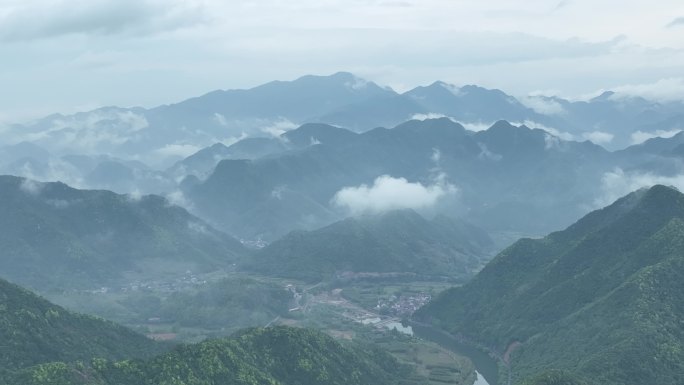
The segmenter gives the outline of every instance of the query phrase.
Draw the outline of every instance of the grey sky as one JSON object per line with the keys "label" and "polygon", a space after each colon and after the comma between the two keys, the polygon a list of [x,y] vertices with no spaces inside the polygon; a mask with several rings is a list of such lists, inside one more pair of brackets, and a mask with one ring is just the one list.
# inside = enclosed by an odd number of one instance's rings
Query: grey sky
{"label": "grey sky", "polygon": [[327,74],[345,70],[400,90],[439,79],[459,85],[474,84],[500,88],[515,95],[544,92],[569,97],[588,95],[607,88],[659,98],[684,98],[684,4],[679,0],[659,0],[657,6],[642,0],[528,0],[524,1],[502,0],[479,1],[449,0],[196,0],[0,0],[0,121],[19,120],[55,112],[72,112],[110,104],[151,106],[185,99],[214,89],[250,87],[273,79],[292,79],[305,74]]}

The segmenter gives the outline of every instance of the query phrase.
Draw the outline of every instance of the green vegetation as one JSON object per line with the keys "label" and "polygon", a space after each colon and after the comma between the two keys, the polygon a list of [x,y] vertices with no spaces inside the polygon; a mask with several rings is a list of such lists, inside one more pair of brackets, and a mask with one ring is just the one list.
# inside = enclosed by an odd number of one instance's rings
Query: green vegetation
{"label": "green vegetation", "polygon": [[597,383],[608,385],[681,384],[684,372],[684,273],[684,195],[671,188],[657,186],[627,195],[607,208],[593,212],[565,230],[538,240],[523,239],[500,254],[466,285],[443,292],[438,298],[415,314],[416,319],[430,322],[449,331],[475,340],[486,346],[494,346],[501,355],[514,340],[522,343],[510,356],[514,379],[518,381],[552,368],[566,370]]}
{"label": "green vegetation", "polygon": [[575,375],[566,371],[558,370],[549,370],[525,380],[521,385],[588,385],[588,383],[580,379]]}
{"label": "green vegetation", "polygon": [[181,385],[242,384],[295,385],[300,384],[351,385],[355,384],[394,385],[419,384],[411,379],[412,368],[401,364],[388,353],[355,344],[342,345],[329,336],[313,330],[283,327],[265,329],[250,329],[226,339],[208,341],[194,345],[181,345],[170,352],[149,360],[108,361],[96,359],[85,365],[81,363],[71,364],[53,363],[25,369],[10,377],[10,382],[34,385],[145,385],[176,384]]}
{"label": "green vegetation", "polygon": [[288,305],[293,298],[292,293],[282,287],[272,284],[263,283],[249,278],[227,278],[205,286],[193,292],[178,292],[161,299],[153,295],[141,295],[127,298],[123,305],[136,310],[141,320],[157,317],[166,322],[173,323],[185,327],[198,327],[208,329],[235,329],[249,326],[264,325],[277,316],[285,315],[288,311]]}
{"label": "green vegetation", "polygon": [[[116,324],[91,317],[72,313],[4,280],[0,280],[0,369],[10,370],[53,361],[63,361],[67,362],[98,357],[110,359],[119,359],[148,356],[163,351],[165,347]],[[46,371],[52,369],[45,367]]]}
{"label": "green vegetation", "polygon": [[0,259],[2,277],[26,286],[42,290],[79,287],[90,288],[104,286],[126,273],[143,275],[150,279],[169,269],[183,272],[187,270],[205,270],[230,265],[245,251],[237,240],[215,230],[180,207],[173,206],[162,197],[150,195],[138,199],[105,191],[75,190],[61,183],[42,183],[10,176],[1,176],[0,181]]}
{"label": "green vegetation", "polygon": [[242,266],[246,269],[272,275],[314,281],[331,278],[337,273],[349,272],[356,273],[405,273],[433,277],[466,278],[482,263],[493,243],[485,232],[473,226],[440,216],[430,221],[411,210],[399,210],[384,214],[350,218],[311,232],[296,231],[264,248]]}
{"label": "green vegetation", "polygon": [[197,342],[207,338],[227,336],[241,328],[249,327],[264,326],[277,317],[289,316],[288,309],[293,306],[293,292],[286,288],[285,284],[256,279],[239,274],[222,274],[218,272],[194,277],[199,283],[178,288],[172,292],[165,291],[160,288],[146,288],[135,291],[85,292],[70,292],[50,293],[50,300],[75,311],[99,316],[130,327],[140,332],[148,334],[174,334],[174,340],[185,342]]}

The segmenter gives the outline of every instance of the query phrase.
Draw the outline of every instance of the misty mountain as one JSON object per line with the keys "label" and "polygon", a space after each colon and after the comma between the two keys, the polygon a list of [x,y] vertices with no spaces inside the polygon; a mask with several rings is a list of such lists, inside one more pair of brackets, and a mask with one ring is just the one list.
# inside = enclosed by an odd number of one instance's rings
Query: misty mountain
{"label": "misty mountain", "polygon": [[239,242],[218,231],[178,206],[173,206],[164,198],[151,195],[139,197],[120,195],[106,191],[77,190],[60,183],[42,183],[17,177],[1,176],[0,181],[0,208],[3,214],[0,218],[0,258],[4,267],[0,273],[3,277],[26,286],[42,289],[65,287],[82,287],[91,288],[105,286],[127,275],[139,275],[150,279],[164,272],[206,271],[226,266],[234,262],[245,251]]}
{"label": "misty mountain", "polygon": [[338,73],[330,76],[305,76],[293,81],[276,81],[246,90],[220,90],[173,104],[156,107],[151,109],[108,107],[66,116],[57,114],[25,124],[10,126],[9,131],[14,137],[43,147],[55,155],[78,154],[88,155],[103,154],[124,159],[138,159],[155,168],[165,168],[203,148],[216,143],[232,143],[245,136],[270,137],[350,104],[357,103],[383,95],[397,95],[392,91],[347,73]]}
{"label": "misty mountain", "polygon": [[221,143],[217,143],[209,147],[202,149],[190,156],[177,162],[170,168],[166,172],[176,178],[182,178],[191,175],[204,179],[210,174],[221,160],[228,159],[246,159],[250,160],[285,151],[291,148],[289,143],[279,138],[246,138],[228,146]]}
{"label": "misty mountain", "polygon": [[[204,148],[220,142],[228,146],[245,137],[272,138],[305,123],[323,123],[345,127],[357,132],[363,132],[378,127],[392,127],[418,116],[448,116],[466,125],[485,126],[500,120],[542,127],[567,139],[590,140],[613,149],[623,148],[645,137],[681,130],[682,116],[682,102],[656,102],[609,92],[587,101],[570,101],[554,96],[531,96],[518,99],[499,90],[470,85],[459,87],[438,81],[426,86],[420,86],[401,94],[347,73],[341,72],[328,76],[305,76],[292,81],[276,81],[245,90],[219,90],[172,104],[147,109],[138,107],[131,108],[109,107],[68,115],[55,114],[30,122],[8,126],[6,134],[13,142],[0,144],[30,143],[43,148],[57,158],[67,154],[88,155],[103,154],[126,160],[139,160],[157,170],[165,169]],[[249,151],[241,154],[235,149],[228,158],[253,158],[255,154]],[[44,164],[45,157],[26,155]]]}
{"label": "misty mountain", "polygon": [[[437,194],[440,198],[425,210],[440,210],[454,216],[462,216],[485,229],[539,232],[562,227],[581,216],[601,192],[601,177],[615,166],[609,152],[589,142],[564,141],[541,130],[499,122],[486,131],[472,132],[447,118],[408,122],[391,129],[379,128],[360,134],[328,125],[306,125],[284,134],[283,138],[299,148],[251,160],[222,160],[206,180],[186,185],[184,192],[196,213],[227,232],[246,239],[274,240],[292,230],[312,230],[349,216],[349,211],[374,209],[370,207],[356,207],[363,203],[336,201],[337,194],[344,189],[373,194],[380,186],[373,185],[384,175],[390,182],[399,180],[404,188],[421,190],[426,195]],[[408,198],[394,208],[412,208],[416,201]]]}
{"label": "misty mountain", "polygon": [[404,95],[410,98],[422,106],[426,112],[448,116],[465,123],[491,123],[500,120],[506,120],[514,122],[537,121],[543,121],[544,117],[523,105],[515,98],[497,89],[488,89],[473,85],[458,87],[439,81],[427,86],[420,86],[408,91]]}
{"label": "misty mountain", "polygon": [[678,384],[684,374],[683,355],[684,328],[679,320],[684,316],[683,278],[684,260],[681,253],[684,237],[684,195],[673,188],[654,186],[627,195],[606,208],[592,212],[565,230],[551,234],[542,239],[522,239],[498,255],[472,281],[461,287],[448,290],[416,313],[415,317],[503,352],[516,340],[520,345],[511,356],[513,375],[519,379],[537,372],[554,368],[567,370],[601,384]]}
{"label": "misty mountain", "polygon": [[380,214],[349,218],[314,231],[295,231],[263,248],[244,264],[243,268],[265,274],[314,281],[332,278],[336,273],[402,273],[456,279],[467,277],[480,266],[494,245],[486,232],[469,224],[442,216],[427,220],[412,210],[398,210]]}
{"label": "misty mountain", "polygon": [[165,349],[161,346],[142,336],[116,324],[92,317],[72,313],[0,278],[0,342],[0,380],[3,372],[49,362],[63,361],[89,360],[95,357],[117,360],[128,358],[138,358],[160,353]]}

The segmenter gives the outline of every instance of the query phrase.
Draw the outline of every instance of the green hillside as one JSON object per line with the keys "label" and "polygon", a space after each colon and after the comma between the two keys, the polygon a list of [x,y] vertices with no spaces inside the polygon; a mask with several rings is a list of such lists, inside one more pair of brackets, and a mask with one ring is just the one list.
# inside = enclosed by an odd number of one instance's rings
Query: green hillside
{"label": "green hillside", "polygon": [[112,323],[91,317],[72,313],[4,280],[0,280],[0,369],[10,370],[53,361],[70,361],[90,359],[94,357],[113,359],[147,356],[162,351],[162,347],[150,340],[125,328]]}
{"label": "green hillside", "polygon": [[413,373],[411,368],[401,365],[387,353],[355,345],[342,345],[327,335],[313,330],[282,327],[263,329],[250,329],[228,339],[211,340],[195,345],[182,345],[168,353],[149,360],[130,360],[117,362],[96,360],[89,364],[71,364],[55,363],[26,369],[12,377],[11,381],[28,385],[158,385],[162,384],[203,385],[233,384],[238,385],[266,384],[271,385],[407,385],[420,383],[410,379]]}
{"label": "green hillside", "polygon": [[514,340],[523,344],[512,352],[513,378],[520,379],[548,369],[565,369],[597,383],[609,385],[680,384],[684,376],[684,253],[684,195],[672,188],[656,186],[648,190],[641,190],[624,197],[608,207],[591,213],[567,229],[537,240],[522,239],[496,257],[473,280],[463,287],[450,289],[415,314],[416,319],[430,322],[453,333],[462,335],[503,352]]}
{"label": "green hillside", "polygon": [[468,277],[481,263],[493,243],[485,232],[466,223],[439,216],[432,220],[427,220],[412,210],[398,210],[380,214],[350,218],[311,232],[296,231],[264,248],[242,267],[247,269],[267,274],[315,281],[331,278],[337,273],[347,272],[404,273],[454,278]]}
{"label": "green hillside", "polygon": [[23,285],[41,289],[79,287],[99,287],[119,277],[125,272],[140,273],[149,278],[159,270],[206,270],[227,265],[235,261],[244,251],[239,241],[217,231],[182,208],[172,205],[162,197],[150,195],[138,198],[102,191],[73,189],[61,183],[42,183],[10,176],[0,176],[0,263],[3,267],[0,276]]}

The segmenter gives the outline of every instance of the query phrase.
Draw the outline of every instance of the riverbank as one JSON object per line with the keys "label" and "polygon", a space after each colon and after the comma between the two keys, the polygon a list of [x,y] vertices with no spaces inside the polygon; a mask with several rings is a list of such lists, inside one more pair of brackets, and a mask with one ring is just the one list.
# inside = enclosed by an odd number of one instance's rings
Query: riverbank
{"label": "riverbank", "polygon": [[475,366],[479,374],[481,374],[489,385],[505,385],[500,383],[498,360],[492,357],[482,350],[471,345],[461,340],[445,331],[428,324],[421,323],[416,321],[408,321],[408,325],[411,326],[415,336],[436,343],[445,348],[459,355],[465,356],[471,360]]}

